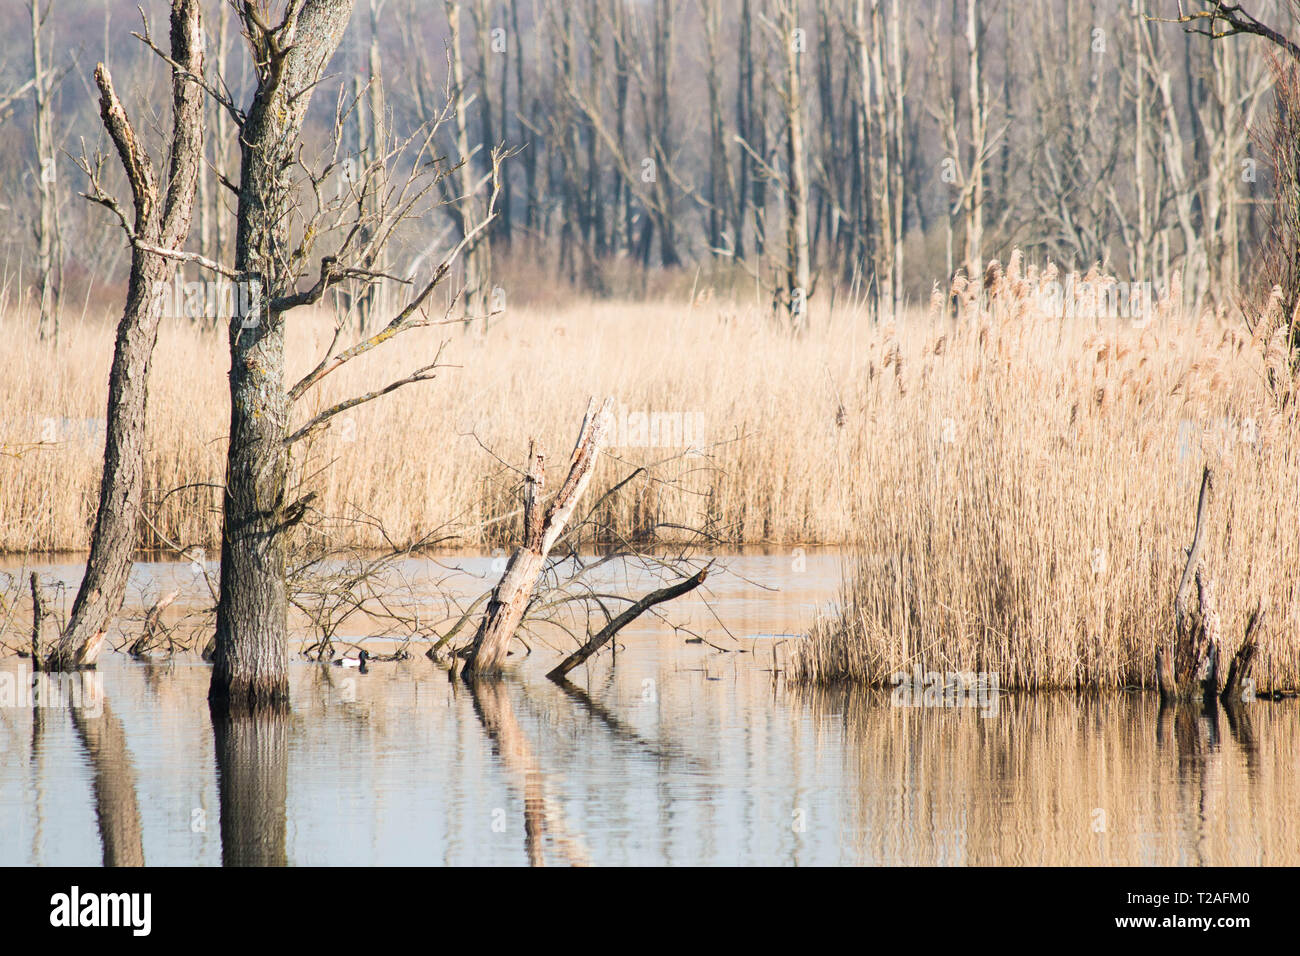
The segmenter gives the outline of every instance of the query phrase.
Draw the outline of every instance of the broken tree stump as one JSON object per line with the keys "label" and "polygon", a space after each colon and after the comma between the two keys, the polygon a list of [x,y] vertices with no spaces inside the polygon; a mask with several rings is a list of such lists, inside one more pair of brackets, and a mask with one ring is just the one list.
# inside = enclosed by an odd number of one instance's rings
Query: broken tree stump
{"label": "broken tree stump", "polygon": [[31,654],[34,670],[41,670],[43,649],[45,642],[43,629],[45,618],[47,613],[36,572],[31,572],[29,579],[33,610],[33,618],[31,640]]}
{"label": "broken tree stump", "polygon": [[1265,609],[1261,602],[1257,604],[1248,619],[1245,636],[1242,643],[1231,661],[1219,698],[1228,706],[1246,701],[1246,683],[1250,678],[1253,661],[1258,648],[1258,632],[1265,616]]}
{"label": "broken tree stump", "polygon": [[591,636],[583,645],[547,674],[548,679],[562,681],[568,673],[583,663],[610,640],[624,627],[654,605],[673,599],[695,589],[705,580],[709,569],[705,567],[691,577],[647,594],[612,620],[596,634]]}
{"label": "broken tree stump", "polygon": [[[1214,606],[1213,589],[1205,563],[1204,544],[1214,486],[1213,472],[1207,465],[1204,469],[1198,497],[1193,538],[1175,598],[1175,633],[1172,651],[1174,696],[1191,697],[1212,666],[1211,657],[1216,649],[1213,645],[1219,638],[1218,616]],[[1196,588],[1198,601],[1196,608],[1191,602],[1193,584]]]}
{"label": "broken tree stump", "polygon": [[[1214,490],[1214,475],[1210,467],[1205,466],[1198,498],[1193,538],[1175,598],[1175,631],[1172,644],[1161,642],[1156,649],[1156,682],[1163,702],[1200,697],[1208,703],[1220,700],[1238,699],[1257,647],[1257,633],[1263,619],[1262,605],[1257,605],[1247,624],[1245,637],[1225,673],[1222,666],[1222,624],[1217,605],[1215,586],[1205,551],[1205,542]],[[1193,584],[1196,591],[1196,604],[1192,603]]]}
{"label": "broken tree stump", "polygon": [[501,578],[492,593],[486,610],[467,654],[464,675],[468,678],[498,673],[507,655],[509,644],[522,620],[551,549],[562,533],[589,481],[612,424],[612,396],[597,411],[594,398],[590,400],[572,455],[567,477],[543,512],[544,456],[530,442],[529,467],[525,480],[524,503],[524,542],[512,555]]}

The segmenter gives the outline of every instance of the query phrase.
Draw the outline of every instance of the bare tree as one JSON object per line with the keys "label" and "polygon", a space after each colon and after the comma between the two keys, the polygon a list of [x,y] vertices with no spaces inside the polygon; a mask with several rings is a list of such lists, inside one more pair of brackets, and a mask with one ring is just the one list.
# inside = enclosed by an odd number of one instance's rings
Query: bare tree
{"label": "bare tree", "polygon": [[[113,212],[130,240],[132,253],[126,303],[119,323],[109,384],[105,449],[99,503],[86,570],[76,596],[68,625],[52,652],[49,667],[72,668],[93,664],[101,650],[108,625],[121,607],[134,554],[143,486],[146,414],[149,366],[165,304],[155,289],[167,276],[169,265],[163,253],[181,247],[189,231],[203,144],[203,92],[198,83],[204,67],[199,0],[173,0],[170,21],[170,53],[162,54],[172,66],[172,118],[167,179],[163,185],[115,89],[108,69],[102,63],[95,70],[102,119],[131,187],[134,215],[130,218],[102,181],[105,156],[83,157],[80,164],[90,181],[86,197]],[[153,45],[146,28],[143,39]]]}
{"label": "bare tree", "polygon": [[[501,219],[466,251],[464,309],[476,317],[491,311],[492,263],[510,236],[524,240],[514,250],[597,294],[610,293],[613,264],[624,257],[645,275],[711,257],[710,281],[727,283],[728,263],[760,277],[756,287],[787,319],[798,270],[798,223],[806,218],[809,282],[863,292],[868,309],[891,313],[949,266],[982,273],[981,260],[1021,248],[1027,257],[1085,270],[1096,261],[1144,280],[1181,269],[1190,304],[1230,304],[1244,254],[1266,229],[1275,183],[1242,184],[1240,160],[1269,157],[1245,137],[1272,80],[1261,45],[1204,45],[1160,27],[1161,17],[1215,38],[1247,33],[1265,38],[1288,61],[1294,60],[1287,5],[1269,1],[1027,0],[1020,4],[946,0],[911,5],[903,0],[658,0],[637,4],[607,0],[443,0],[455,23],[429,20],[419,3],[359,3],[348,69],[356,152],[365,165],[378,142],[438,113],[446,65],[459,109],[440,146],[459,168],[446,184],[448,226],[462,237],[484,215],[482,196],[463,198],[489,174],[494,146],[521,152],[503,179]],[[196,249],[208,261],[232,259],[233,115],[216,107],[209,170],[201,177]],[[363,326],[390,312],[375,296],[397,294],[392,281],[353,281],[336,289]],[[791,14],[812,45],[798,58],[801,136],[790,138],[788,47],[778,34]],[[226,75],[230,16],[239,3],[223,3],[210,38],[216,76]],[[34,201],[28,258],[40,273],[41,217]],[[92,242],[94,261],[110,262],[117,245]],[[401,30],[377,30],[396,7],[406,19]],[[803,183],[787,152],[802,138]],[[52,30],[64,8],[38,0],[44,13]],[[305,141],[311,144],[328,124],[311,119]],[[60,289],[59,250],[52,249],[53,291]],[[53,133],[78,123],[54,110]],[[8,42],[14,50],[30,46],[26,28]],[[47,160],[57,139],[38,135]],[[50,73],[48,29],[40,67]],[[18,100],[0,95],[0,117]],[[791,214],[802,191],[805,216]],[[392,265],[380,252],[373,271]]]}
{"label": "bare tree", "polygon": [[[1300,68],[1300,45],[1280,29],[1263,22],[1246,10],[1244,3],[1230,3],[1225,0],[1198,0],[1194,7],[1179,6],[1179,15],[1171,21],[1181,24],[1186,32],[1217,40],[1241,34],[1262,37],[1280,51],[1287,65],[1275,67],[1277,116],[1273,128],[1274,163],[1277,194],[1270,219],[1272,234],[1268,248],[1271,260],[1267,271],[1282,286],[1283,309],[1275,310],[1288,330],[1286,337],[1291,354],[1292,375],[1300,364],[1300,331],[1291,317],[1296,303],[1300,298],[1300,272],[1294,265],[1300,258],[1300,235],[1294,225],[1300,220],[1300,191],[1295,187],[1300,178],[1300,161],[1293,141],[1300,109],[1294,79],[1295,71]],[[1214,220],[1221,206],[1215,187],[1222,188],[1224,151],[1228,162],[1238,161],[1241,155],[1231,156],[1230,147],[1216,155],[1211,181],[1209,242],[1217,240]],[[1215,96],[1222,108],[1237,109],[1243,103],[1226,84],[1231,81],[1215,70]],[[1243,102],[1252,103],[1257,97],[1247,94]],[[1288,5],[1293,15],[1297,10],[1293,3]],[[1218,126],[1221,135],[1227,126]],[[1228,209],[1234,205],[1229,197]],[[1184,215],[1180,206],[1180,222]]]}
{"label": "bare tree", "polygon": [[47,65],[45,43],[42,35],[48,21],[51,5],[47,3],[42,13],[40,0],[30,0],[31,43],[32,61],[33,127],[37,161],[38,210],[35,225],[39,317],[38,332],[40,338],[57,340],[59,331],[59,275],[62,255],[59,237],[56,158],[54,142],[52,97],[58,80],[65,71],[56,70]]}
{"label": "bare tree", "polygon": [[[411,281],[376,271],[375,262],[400,225],[412,217],[444,183],[447,168],[430,152],[443,121],[454,112],[454,103],[403,140],[381,147],[333,199],[325,183],[337,170],[348,109],[341,94],[331,136],[332,149],[321,168],[311,168],[300,156],[300,135],[312,95],[341,40],[352,9],[352,0],[303,0],[287,5],[280,23],[271,27],[256,4],[246,3],[239,9],[257,68],[256,90],[246,112],[223,98],[240,132],[241,170],[234,265],[200,264],[255,287],[254,309],[230,319],[232,407],[224,505],[221,568],[211,700],[216,710],[278,708],[287,701],[288,536],[309,510],[314,494],[291,492],[292,447],[350,409],[437,374],[442,349],[408,375],[326,407],[293,428],[294,406],[337,369],[402,333],[448,320],[431,318],[425,306],[458,257],[477,241],[495,215],[501,153],[493,150],[487,181],[491,188],[483,216],[432,269],[427,281],[411,286],[407,302],[380,329],[341,349],[342,323],[317,366],[286,388],[284,360],[285,315],[316,303],[339,282]],[[319,275],[310,279],[316,244],[328,236],[336,245],[319,259]],[[389,185],[384,170],[400,163],[412,170],[404,182]]]}
{"label": "bare tree", "polygon": [[783,197],[785,230],[784,254],[777,267],[779,278],[773,291],[773,305],[782,312],[789,327],[794,330],[802,328],[806,320],[807,299],[812,295],[812,270],[809,228],[809,198],[801,62],[806,42],[805,30],[799,24],[799,0],[776,0],[777,18],[774,22],[763,15],[758,16],[780,52],[782,84],[778,92],[784,124],[784,164],[778,163],[775,156],[764,156],[754,144],[738,136],[738,142],[759,168],[763,177],[777,187]]}
{"label": "bare tree", "polygon": [[802,95],[801,55],[804,50],[804,35],[799,23],[799,0],[780,0],[778,36],[784,50],[785,84],[781,92],[786,124],[786,255],[785,302],[791,327],[797,329],[805,323],[807,300],[811,293],[811,268],[808,214],[808,176],[804,134],[804,113]]}
{"label": "bare tree", "polygon": [[[303,506],[286,500],[291,399],[284,383],[284,312],[314,297],[294,294],[290,232],[296,195],[286,171],[294,165],[299,133],[314,89],[338,45],[352,11],[352,0],[304,0],[289,3],[278,26],[268,25],[259,6],[246,1],[239,10],[258,76],[251,106],[236,115],[241,157],[234,277],[257,287],[256,314],[229,319],[231,414],[224,508],[216,651],[210,696],[214,705],[249,706],[282,703],[288,697],[286,636],[285,535]],[[321,290],[332,277],[328,264],[322,267]]]}
{"label": "bare tree", "polygon": [[[473,99],[467,94],[466,77],[461,38],[461,3],[457,0],[443,0],[449,31],[448,49],[452,88],[454,139],[456,153],[457,193],[447,205],[463,240],[469,240],[464,255],[465,271],[463,305],[466,326],[478,319],[485,328],[489,317],[490,287],[490,245],[486,234],[478,235],[485,216],[473,164],[475,150],[471,149],[469,134],[469,108]],[[483,143],[482,148],[490,151],[493,144]],[[486,95],[486,90],[480,90],[479,95]]]}

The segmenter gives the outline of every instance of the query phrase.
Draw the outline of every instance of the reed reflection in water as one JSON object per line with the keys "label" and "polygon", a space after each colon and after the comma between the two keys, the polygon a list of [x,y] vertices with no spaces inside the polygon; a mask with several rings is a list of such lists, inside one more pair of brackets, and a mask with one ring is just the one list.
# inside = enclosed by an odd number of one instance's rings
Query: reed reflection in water
{"label": "reed reflection in water", "polygon": [[[421,660],[348,674],[318,664],[292,666],[293,711],[277,717],[212,722],[206,700],[208,669],[202,664],[140,665],[112,657],[102,666],[103,706],[97,715],[29,704],[0,707],[0,864],[631,864],[1294,864],[1300,861],[1300,806],[1295,769],[1300,743],[1296,702],[1258,703],[1231,711],[1163,710],[1152,695],[1006,697],[993,710],[892,707],[887,693],[789,689],[769,674],[767,654],[727,655],[649,632],[629,636],[613,670],[605,658],[560,687],[540,677],[546,661],[523,662],[507,680],[468,686]],[[21,662],[6,660],[0,673],[31,681]]]}
{"label": "reed reflection in water", "polygon": [[1300,822],[1295,775],[1300,745],[1296,705],[1260,703],[1235,708],[1162,707],[1153,694],[1079,698],[1063,695],[1003,697],[995,717],[982,717],[973,712],[889,707],[885,693],[820,691],[803,694],[807,707],[821,719],[843,721],[845,761],[859,784],[854,832],[856,858],[865,863],[1016,865],[1293,865],[1300,860]]}

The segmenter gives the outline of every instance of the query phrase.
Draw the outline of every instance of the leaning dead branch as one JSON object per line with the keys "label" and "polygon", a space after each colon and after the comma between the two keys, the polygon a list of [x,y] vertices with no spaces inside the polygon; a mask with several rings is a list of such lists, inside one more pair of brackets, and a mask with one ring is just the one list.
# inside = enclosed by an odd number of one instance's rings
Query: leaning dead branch
{"label": "leaning dead branch", "polygon": [[621,630],[650,608],[690,592],[704,582],[710,569],[706,567],[687,579],[649,593],[621,613],[547,674],[550,679],[559,681],[597,652]]}
{"label": "leaning dead branch", "polygon": [[[173,589],[153,603],[145,615],[143,633],[131,643],[128,653],[137,659],[146,658],[165,640],[170,644],[170,631],[162,625],[162,613],[180,596],[180,589]],[[169,647],[169,654],[174,651],[174,647]]]}
{"label": "leaning dead branch", "polygon": [[564,529],[589,481],[612,422],[613,400],[611,396],[597,410],[594,398],[590,402],[572,454],[567,477],[543,512],[544,457],[535,445],[530,445],[528,474],[525,480],[524,509],[524,542],[512,555],[500,581],[494,590],[467,657],[465,672],[468,677],[498,672],[534,591],[550,550]]}
{"label": "leaning dead branch", "polygon": [[[466,675],[472,677],[498,671],[512,639],[531,634],[544,644],[543,633],[558,631],[580,649],[563,672],[567,672],[614,639],[620,629],[655,606],[697,588],[713,565],[693,556],[694,549],[713,540],[706,531],[698,531],[698,540],[665,553],[651,543],[624,540],[601,520],[601,510],[612,496],[637,478],[654,482],[653,465],[635,468],[577,517],[577,506],[605,437],[603,419],[611,406],[608,401],[598,414],[591,402],[571,459],[568,476],[553,500],[544,502],[544,459],[535,442],[530,445],[529,467],[523,481],[523,544],[514,551],[496,587],[473,603],[429,652],[438,661],[439,651],[461,629],[484,597],[489,602],[470,644],[451,658],[454,669],[457,657],[467,658]],[[644,572],[666,582],[667,586],[637,599],[601,578],[611,570]],[[602,552],[595,558],[584,558],[577,549],[583,539],[601,542]]]}

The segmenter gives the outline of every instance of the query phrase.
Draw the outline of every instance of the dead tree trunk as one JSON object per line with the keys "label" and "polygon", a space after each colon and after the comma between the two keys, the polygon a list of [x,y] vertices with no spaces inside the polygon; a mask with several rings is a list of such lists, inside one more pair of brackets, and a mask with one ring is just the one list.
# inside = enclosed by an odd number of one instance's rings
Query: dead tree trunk
{"label": "dead tree trunk", "polygon": [[[473,236],[481,219],[470,146],[468,108],[470,99],[466,94],[464,60],[461,49],[460,0],[444,0],[449,31],[448,50],[455,108],[453,116],[459,194],[452,208],[462,239]],[[465,250],[464,317],[466,329],[480,316],[486,330],[489,315],[490,247],[486,234],[481,234],[467,245]],[[491,149],[490,144],[484,144],[484,149]]]}
{"label": "dead tree trunk", "polygon": [[[221,262],[229,261],[231,244],[230,227],[231,223],[226,201],[227,192],[222,180],[228,180],[232,142],[230,114],[219,103],[214,106],[215,119],[212,128],[212,161],[214,165],[215,187],[211,192],[212,198],[213,258]],[[215,39],[216,47],[213,62],[217,76],[227,76],[227,63],[231,44],[229,40],[230,10],[228,5],[222,4],[218,28]]]}
{"label": "dead tree trunk", "polygon": [[59,290],[55,277],[61,255],[58,248],[57,199],[57,177],[51,102],[55,84],[55,73],[45,64],[42,31],[51,9],[48,5],[42,15],[39,0],[30,0],[32,57],[33,61],[34,138],[38,164],[38,209],[35,227],[39,305],[38,332],[40,338],[57,340],[59,329]]}
{"label": "dead tree trunk", "polygon": [[202,155],[203,129],[203,91],[193,79],[203,73],[203,50],[199,0],[172,0],[171,43],[173,109],[169,175],[165,191],[161,190],[151,161],[115,91],[110,73],[102,63],[95,70],[103,122],[116,148],[132,189],[135,216],[130,225],[117,202],[104,190],[96,168],[83,164],[92,181],[88,197],[115,212],[132,237],[132,263],[124,312],[119,322],[109,385],[104,463],[99,504],[86,570],[75,599],[69,624],[50,657],[49,666],[58,670],[93,665],[111,621],[121,607],[136,545],[137,520],[142,498],[148,373],[163,308],[163,298],[154,294],[158,284],[166,281],[170,264],[161,252],[180,248],[188,234]]}
{"label": "dead tree trunk", "polygon": [[[1172,656],[1174,685],[1179,696],[1191,696],[1198,685],[1210,678],[1219,649],[1220,627],[1212,582],[1205,562],[1204,543],[1213,488],[1213,474],[1207,466],[1204,471],[1198,500],[1193,538],[1175,600],[1175,643]],[[1190,605],[1193,581],[1198,591],[1198,603],[1195,609]]]}
{"label": "dead tree trunk", "polygon": [[33,613],[31,640],[31,656],[33,664],[33,670],[40,670],[42,666],[42,655],[44,644],[44,632],[45,620],[48,614],[36,572],[30,572],[29,582],[32,601]]}
{"label": "dead tree trunk", "polygon": [[[1175,598],[1175,630],[1173,646],[1159,645],[1156,652],[1157,684],[1163,701],[1201,697],[1206,701],[1239,699],[1257,647],[1257,633],[1264,617],[1262,604],[1251,614],[1245,630],[1245,636],[1225,674],[1222,663],[1222,623],[1217,607],[1214,583],[1205,553],[1205,541],[1214,489],[1214,474],[1208,466],[1204,469],[1198,500],[1193,538]],[[1194,608],[1191,599],[1194,582],[1198,598]]]}
{"label": "dead tree trunk", "polygon": [[263,22],[257,6],[249,3],[240,10],[258,68],[256,92],[240,127],[241,162],[234,273],[259,292],[253,314],[232,316],[229,327],[231,408],[213,675],[209,697],[216,709],[283,706],[288,700],[286,550],[287,530],[301,517],[302,507],[286,500],[290,445],[286,440],[292,402],[285,388],[285,312],[296,276],[290,271],[294,192],[290,175],[312,92],[340,42],[352,12],[354,0],[309,0],[289,7],[285,20],[273,28]]}
{"label": "dead tree trunk", "polygon": [[785,83],[781,93],[786,129],[786,238],[785,287],[782,291],[790,327],[797,331],[805,326],[807,301],[810,295],[811,269],[808,212],[808,176],[803,123],[802,88],[800,60],[804,37],[798,24],[798,0],[783,0],[781,5],[779,38],[784,48]]}
{"label": "dead tree trunk", "polygon": [[654,7],[651,48],[653,88],[651,98],[653,120],[647,137],[655,160],[656,174],[652,184],[656,197],[656,205],[660,211],[659,234],[660,257],[663,267],[672,268],[681,264],[677,235],[677,219],[674,207],[674,195],[667,173],[673,160],[673,123],[676,118],[670,104],[671,78],[675,70],[672,61],[676,7],[674,0],[656,0]]}
{"label": "dead tree trunk", "polygon": [[968,187],[964,196],[965,246],[965,260],[967,275],[973,279],[983,274],[982,257],[985,188],[984,184],[986,151],[990,123],[982,62],[982,48],[984,32],[977,0],[967,0],[966,23],[966,43],[967,89],[971,128],[968,159]]}
{"label": "dead tree trunk", "polygon": [[[709,188],[708,225],[710,254],[716,257],[724,252],[724,236],[733,206],[730,178],[730,167],[727,162],[722,102],[720,37],[722,16],[719,0],[707,0],[702,10],[706,51],[710,141],[709,160]],[[734,236],[731,241],[734,252]]]}
{"label": "dead tree trunk", "polygon": [[1265,609],[1261,601],[1250,614],[1242,643],[1233,657],[1223,682],[1220,698],[1225,704],[1231,705],[1246,701],[1253,696],[1249,684],[1254,658],[1258,648],[1258,632],[1262,626],[1265,615]]}
{"label": "dead tree trunk", "polygon": [[543,513],[541,501],[544,483],[544,466],[542,453],[530,445],[528,474],[525,479],[524,504],[524,543],[513,553],[501,578],[493,592],[468,653],[464,674],[469,678],[498,673],[507,654],[509,644],[522,620],[551,549],[562,533],[589,481],[611,424],[613,401],[610,397],[597,411],[594,399],[590,401],[572,455],[567,478]]}

